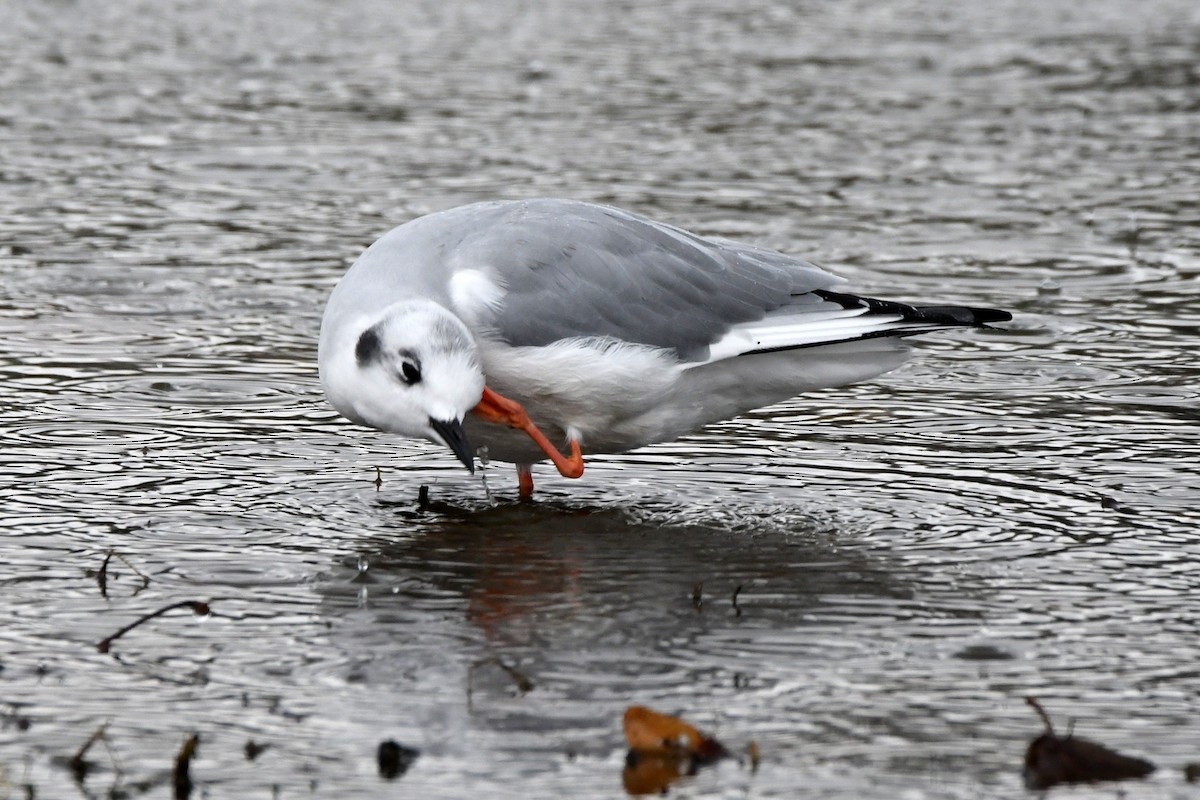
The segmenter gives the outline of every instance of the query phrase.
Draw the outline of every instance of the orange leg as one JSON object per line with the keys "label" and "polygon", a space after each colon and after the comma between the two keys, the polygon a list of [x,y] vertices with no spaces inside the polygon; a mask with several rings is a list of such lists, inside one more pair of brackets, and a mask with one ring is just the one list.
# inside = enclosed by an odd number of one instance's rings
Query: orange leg
{"label": "orange leg", "polygon": [[521,405],[494,392],[485,386],[481,400],[471,411],[487,421],[505,425],[524,431],[550,459],[563,477],[580,478],[585,470],[579,441],[571,439],[569,443],[571,452],[570,457],[564,456],[545,436],[530,419]]}
{"label": "orange leg", "polygon": [[534,489],[534,484],[532,476],[532,466],[528,464],[517,464],[516,467],[518,475],[519,485],[519,498],[522,500],[531,500]]}

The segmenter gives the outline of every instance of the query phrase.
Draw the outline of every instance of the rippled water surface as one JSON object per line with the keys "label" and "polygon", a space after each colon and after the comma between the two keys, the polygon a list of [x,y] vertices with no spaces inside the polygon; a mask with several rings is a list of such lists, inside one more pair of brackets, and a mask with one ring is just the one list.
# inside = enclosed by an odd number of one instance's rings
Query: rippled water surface
{"label": "rippled water surface", "polygon": [[[1200,362],[1200,15],[1194,2],[715,2],[180,2],[16,0],[0,8],[0,526],[0,797],[170,796],[170,766],[187,734],[201,735],[192,775],[202,797],[621,797],[622,711],[633,703],[682,714],[742,754],[755,741],[761,764],[726,762],[670,789],[683,797],[1021,798],[1020,759],[1040,725],[1022,698],[1037,695],[1062,727],[1157,762],[1161,770],[1127,797],[1196,797],[1180,769],[1199,756],[1200,664]],[[511,469],[494,464],[484,486],[433,448],[356,428],[325,406],[315,376],[315,338],[325,295],[347,265],[379,233],[418,214],[484,198],[546,195],[610,202],[695,229],[807,254],[874,295],[1008,307],[1017,315],[1009,330],[930,337],[907,366],[872,383],[809,395],[671,444],[593,462],[582,482],[540,471],[537,503],[517,505]],[[167,614],[98,653],[94,644],[143,613],[182,600],[211,600],[212,617]],[[422,751],[409,772],[391,785],[377,774],[375,747],[389,738]],[[62,764],[105,722],[81,788]],[[95,576],[111,551],[106,598]]]}

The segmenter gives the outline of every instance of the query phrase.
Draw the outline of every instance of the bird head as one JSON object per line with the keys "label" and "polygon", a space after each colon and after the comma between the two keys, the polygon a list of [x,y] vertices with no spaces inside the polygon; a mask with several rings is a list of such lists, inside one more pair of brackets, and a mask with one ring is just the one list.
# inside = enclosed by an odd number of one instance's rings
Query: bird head
{"label": "bird head", "polygon": [[425,300],[397,302],[378,315],[339,320],[335,332],[323,337],[319,359],[321,380],[327,397],[340,414],[364,425],[448,446],[465,466],[473,472],[473,454],[462,427],[463,417],[480,401],[485,383],[474,338],[461,320],[441,305]]}

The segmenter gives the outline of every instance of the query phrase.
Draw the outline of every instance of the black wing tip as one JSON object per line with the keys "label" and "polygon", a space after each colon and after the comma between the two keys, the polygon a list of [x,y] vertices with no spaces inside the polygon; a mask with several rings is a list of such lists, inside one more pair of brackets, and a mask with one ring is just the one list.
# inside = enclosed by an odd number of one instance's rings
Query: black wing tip
{"label": "black wing tip", "polygon": [[922,306],[915,309],[923,314],[922,318],[934,322],[940,322],[944,320],[946,324],[965,325],[983,327],[990,323],[1010,321],[1013,317],[1010,312],[999,309],[972,307],[946,306]]}
{"label": "black wing tip", "polygon": [[913,306],[891,301],[883,300],[824,290],[815,290],[813,293],[825,300],[836,303],[844,308],[868,308],[870,313],[891,314],[898,314],[905,320],[931,323],[935,325],[985,327],[990,323],[1010,321],[1013,315],[1006,310],[988,308],[957,306]]}

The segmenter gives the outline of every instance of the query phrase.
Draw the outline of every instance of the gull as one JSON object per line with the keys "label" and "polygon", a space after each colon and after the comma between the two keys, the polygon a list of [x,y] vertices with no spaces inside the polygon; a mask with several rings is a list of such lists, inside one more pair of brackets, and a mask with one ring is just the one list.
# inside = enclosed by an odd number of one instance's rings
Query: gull
{"label": "gull", "polygon": [[616,453],[667,440],[807,392],[869,379],[900,366],[909,352],[904,337],[954,327],[983,327],[1012,318],[1003,310],[944,305],[916,306],[839,292],[842,279],[805,260],[750,244],[699,235],[613,207],[563,199],[481,202],[426,215],[392,229],[367,248],[333,289],[322,319],[318,352],[319,374],[326,397],[340,414],[361,425],[445,445],[473,473],[475,455],[516,463],[522,499],[533,494],[532,464],[548,458],[565,478],[581,477],[586,454]]}

